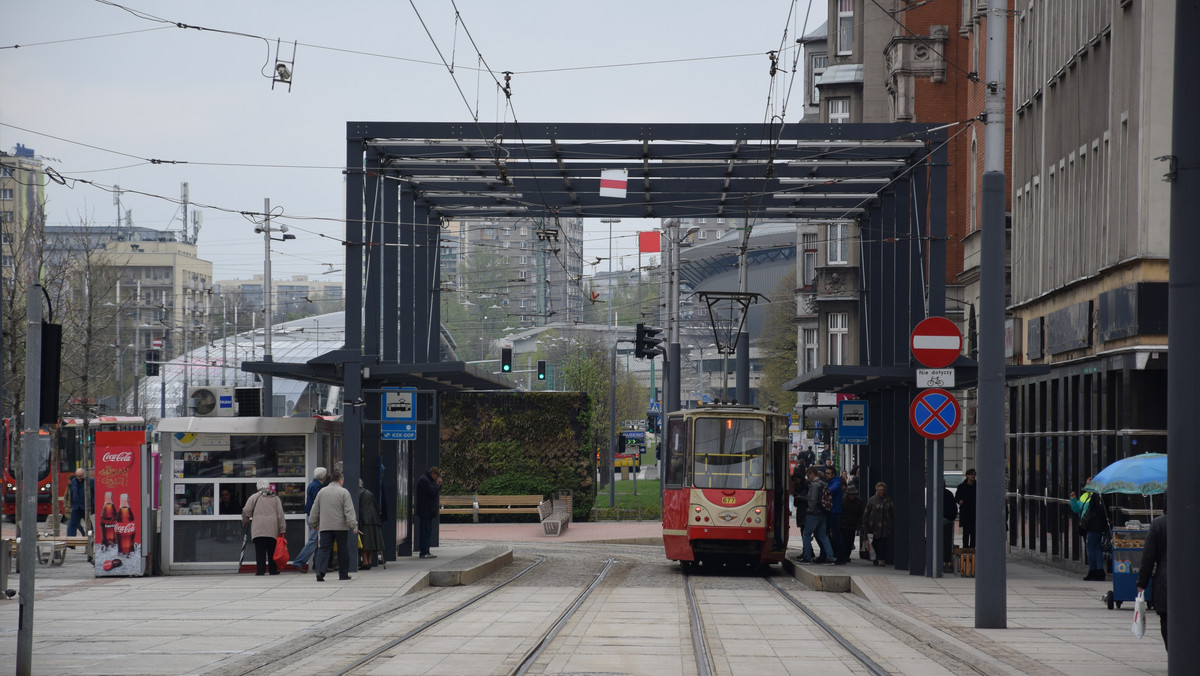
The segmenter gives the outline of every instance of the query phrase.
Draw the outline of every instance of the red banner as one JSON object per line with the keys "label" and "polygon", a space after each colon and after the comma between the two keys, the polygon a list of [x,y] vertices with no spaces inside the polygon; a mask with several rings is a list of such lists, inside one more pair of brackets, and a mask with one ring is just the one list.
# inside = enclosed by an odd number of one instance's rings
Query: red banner
{"label": "red banner", "polygon": [[144,574],[141,513],[143,445],[145,441],[145,431],[97,431],[95,435],[95,516],[95,576],[131,576]]}
{"label": "red banner", "polygon": [[660,252],[660,232],[656,230],[655,231],[639,232],[639,253],[651,253]]}

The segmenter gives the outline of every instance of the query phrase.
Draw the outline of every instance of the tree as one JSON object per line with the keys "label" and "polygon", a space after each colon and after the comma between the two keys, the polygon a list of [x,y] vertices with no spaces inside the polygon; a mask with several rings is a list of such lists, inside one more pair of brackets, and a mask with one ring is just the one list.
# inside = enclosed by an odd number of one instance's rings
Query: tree
{"label": "tree", "polygon": [[798,326],[795,301],[796,273],[794,267],[779,283],[771,295],[772,302],[766,309],[763,335],[759,342],[763,365],[763,375],[759,389],[759,400],[762,407],[773,406],[780,410],[793,410],[797,402],[796,393],[783,390],[783,384],[797,377],[797,334]]}

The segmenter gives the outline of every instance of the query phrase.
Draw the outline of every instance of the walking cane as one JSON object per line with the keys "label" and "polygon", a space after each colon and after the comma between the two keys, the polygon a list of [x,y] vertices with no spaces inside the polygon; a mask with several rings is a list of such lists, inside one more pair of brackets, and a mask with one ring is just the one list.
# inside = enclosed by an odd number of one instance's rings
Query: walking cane
{"label": "walking cane", "polygon": [[245,557],[246,546],[249,539],[249,528],[244,526],[243,539],[239,558],[238,567],[236,572],[240,573]]}

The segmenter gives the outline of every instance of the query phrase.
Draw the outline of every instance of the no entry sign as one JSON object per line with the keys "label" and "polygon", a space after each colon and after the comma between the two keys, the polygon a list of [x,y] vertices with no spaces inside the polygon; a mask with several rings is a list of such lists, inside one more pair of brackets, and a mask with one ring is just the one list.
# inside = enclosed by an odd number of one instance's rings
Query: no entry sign
{"label": "no entry sign", "polygon": [[947,367],[955,361],[961,352],[962,342],[961,333],[953,322],[943,317],[930,317],[918,323],[911,334],[910,347],[916,360],[928,368],[935,369]]}
{"label": "no entry sign", "polygon": [[950,393],[941,389],[929,389],[921,392],[913,401],[910,407],[910,421],[914,429],[924,437],[935,440],[942,439],[952,434],[958,425],[961,418],[960,407],[955,397]]}

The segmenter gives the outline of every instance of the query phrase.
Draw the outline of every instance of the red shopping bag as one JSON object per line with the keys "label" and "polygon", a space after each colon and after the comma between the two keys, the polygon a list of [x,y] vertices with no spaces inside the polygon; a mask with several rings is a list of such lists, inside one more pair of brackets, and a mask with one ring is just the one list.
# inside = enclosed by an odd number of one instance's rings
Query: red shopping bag
{"label": "red shopping bag", "polygon": [[277,567],[282,568],[286,566],[290,558],[287,542],[285,537],[281,535],[277,539],[276,547],[273,555],[273,559]]}

